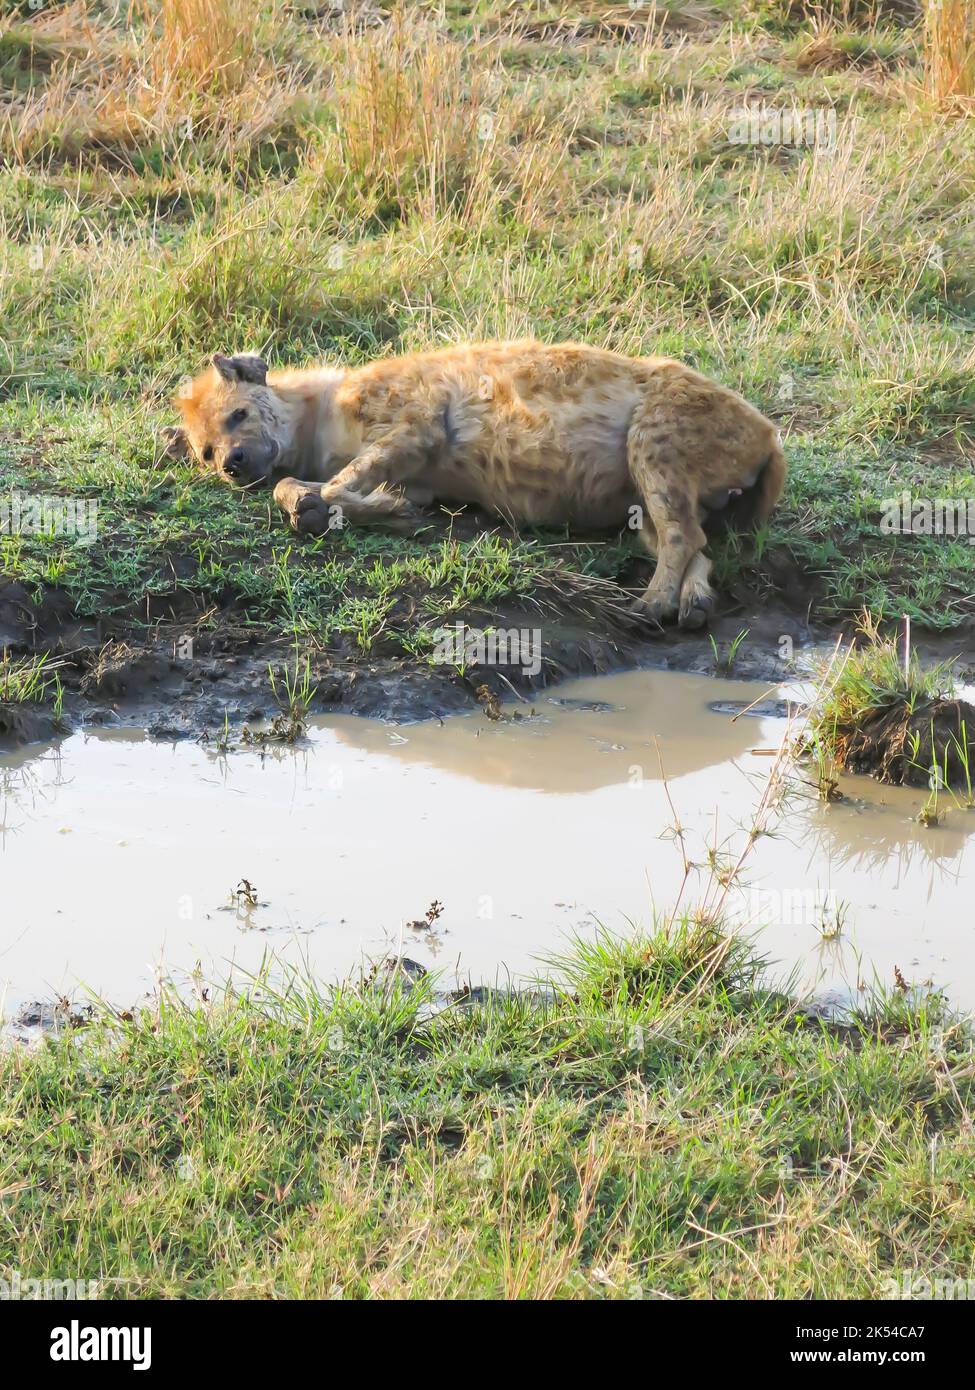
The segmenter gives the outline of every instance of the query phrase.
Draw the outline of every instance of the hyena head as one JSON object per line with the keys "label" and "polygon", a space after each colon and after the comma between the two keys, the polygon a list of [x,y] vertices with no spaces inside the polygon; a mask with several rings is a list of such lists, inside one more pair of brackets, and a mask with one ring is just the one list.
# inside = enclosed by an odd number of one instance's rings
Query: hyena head
{"label": "hyena head", "polygon": [[212,357],[209,369],[179,390],[175,401],[184,422],[163,432],[165,452],[174,457],[192,455],[202,468],[235,485],[250,488],[271,484],[288,472],[284,462],[292,443],[293,425],[288,411],[272,386],[267,385],[267,366],[259,356],[246,354],[228,357],[218,353]]}

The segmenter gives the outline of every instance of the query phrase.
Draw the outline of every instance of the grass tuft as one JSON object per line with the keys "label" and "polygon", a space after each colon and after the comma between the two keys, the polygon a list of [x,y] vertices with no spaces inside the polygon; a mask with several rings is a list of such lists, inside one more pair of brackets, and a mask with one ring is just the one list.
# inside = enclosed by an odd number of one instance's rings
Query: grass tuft
{"label": "grass tuft", "polygon": [[926,79],[930,93],[940,105],[975,110],[975,12],[968,0],[924,0],[924,52]]}
{"label": "grass tuft", "polygon": [[761,972],[736,945],[715,957],[715,942],[686,921],[662,935],[574,947],[548,990],[431,1010],[437,999],[429,978],[378,977],[327,991],[300,975],[261,976],[247,993],[181,1000],[170,993],[136,1017],[110,1013],[33,1051],[0,1053],[0,1122],[18,1141],[0,1147],[0,1183],[8,1218],[0,1228],[0,1269],[17,1268],[25,1278],[66,1269],[100,1281],[102,1296],[409,1297],[451,1298],[884,1297],[906,1271],[936,1279],[967,1277],[972,1261],[971,1035],[934,1006],[877,998],[867,1014],[839,1027],[808,1016],[761,982]]}
{"label": "grass tuft", "polygon": [[975,747],[975,707],[954,698],[951,662],[924,666],[913,647],[904,652],[895,638],[883,635],[877,622],[864,614],[857,640],[840,656],[838,646],[832,658],[820,664],[818,691],[813,700],[805,738],[820,767],[820,784],[829,800],[833,768],[872,773],[887,782],[927,783],[935,791],[963,786],[971,800],[971,769]]}
{"label": "grass tuft", "polygon": [[0,656],[0,705],[21,705],[42,703],[50,697],[60,698],[60,680],[57,670],[58,663],[51,660],[47,654],[17,658],[5,649]]}
{"label": "grass tuft", "polygon": [[175,79],[189,84],[193,90],[215,91],[223,94],[239,91],[253,79],[259,51],[257,42],[258,26],[255,22],[255,5],[244,0],[157,0],[139,0],[142,17],[152,37],[151,59],[158,80]]}

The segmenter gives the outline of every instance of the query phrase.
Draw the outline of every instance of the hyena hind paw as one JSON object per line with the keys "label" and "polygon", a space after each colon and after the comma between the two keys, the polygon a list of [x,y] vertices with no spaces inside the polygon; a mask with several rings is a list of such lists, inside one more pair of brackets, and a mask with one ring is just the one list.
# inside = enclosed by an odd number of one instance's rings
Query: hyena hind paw
{"label": "hyena hind paw", "polygon": [[709,594],[694,594],[681,602],[678,618],[678,625],[681,630],[690,631],[699,630],[708,625],[715,605],[714,595]]}
{"label": "hyena hind paw", "polygon": [[628,614],[631,622],[650,637],[663,635],[665,625],[673,620],[677,615],[677,604],[661,597],[648,598],[640,597],[633,601],[628,608]]}

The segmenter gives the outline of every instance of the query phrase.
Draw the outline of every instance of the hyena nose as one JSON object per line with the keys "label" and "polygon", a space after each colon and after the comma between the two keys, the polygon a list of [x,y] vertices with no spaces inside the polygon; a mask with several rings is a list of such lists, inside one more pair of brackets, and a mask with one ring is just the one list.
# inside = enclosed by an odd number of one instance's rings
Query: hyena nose
{"label": "hyena nose", "polygon": [[236,446],[227,456],[224,466],[225,470],[230,477],[238,477],[244,462],[244,452],[242,448]]}

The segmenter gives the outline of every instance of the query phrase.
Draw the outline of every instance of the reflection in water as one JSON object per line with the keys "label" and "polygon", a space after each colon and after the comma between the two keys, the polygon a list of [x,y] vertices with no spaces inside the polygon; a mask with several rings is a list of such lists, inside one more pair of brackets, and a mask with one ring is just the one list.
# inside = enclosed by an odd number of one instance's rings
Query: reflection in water
{"label": "reflection in water", "polygon": [[[513,704],[507,708],[512,722],[490,722],[480,712],[451,719],[449,737],[439,722],[394,727],[348,717],[321,721],[342,742],[410,764],[419,764],[486,784],[552,794],[581,793],[619,784],[622,770],[626,781],[659,781],[664,774],[684,776],[746,754],[758,739],[757,721],[746,718],[735,721],[714,717],[701,708],[714,696],[714,682],[707,678],[646,671],[612,678],[616,685],[614,702],[593,700],[606,707],[593,709],[580,693],[577,703],[563,703],[564,697],[542,694],[531,704]],[[572,689],[603,691],[604,678],[575,682]]]}
{"label": "reflection in water", "polygon": [[[8,759],[0,759],[0,844],[5,835],[15,833],[25,820],[35,816],[40,802],[48,802],[65,780],[60,745],[46,746],[40,753],[36,746],[28,750],[22,750]],[[40,763],[46,764],[42,778]]]}
{"label": "reflection in water", "polygon": [[[268,948],[333,979],[389,948],[478,982],[533,972],[540,954],[561,948],[569,932],[591,933],[596,922],[623,932],[673,904],[683,884],[682,856],[667,829],[678,814],[687,851],[697,863],[737,857],[771,761],[757,751],[778,747],[787,726],[779,717],[729,719],[706,708],[716,698],[746,703],[764,693],[762,687],[656,672],[579,681],[536,699],[534,716],[492,723],[481,713],[406,727],[349,718],[319,720],[307,747],[224,753],[198,745],[157,743],[132,730],[91,733],[0,760],[2,915],[0,919],[0,990],[7,984],[7,1006],[83,983],[127,1004],[152,980],[155,964],[223,979],[232,966],[253,971]],[[859,981],[890,980],[895,965],[911,980],[935,979],[958,1004],[975,1005],[975,956],[965,884],[975,813],[952,811],[942,827],[928,831],[913,821],[924,795],[856,779],[843,785],[850,799],[827,807],[805,797],[788,798],[773,834],[759,839],[730,903],[734,918],[758,934],[758,946],[808,987],[855,991]],[[255,892],[243,911],[232,895],[245,878]],[[707,870],[685,892],[684,903],[695,902]],[[417,927],[435,900],[444,906],[433,922]]]}

